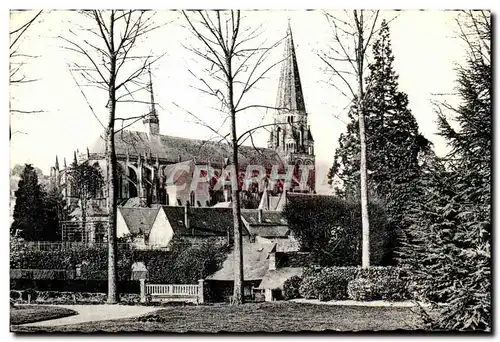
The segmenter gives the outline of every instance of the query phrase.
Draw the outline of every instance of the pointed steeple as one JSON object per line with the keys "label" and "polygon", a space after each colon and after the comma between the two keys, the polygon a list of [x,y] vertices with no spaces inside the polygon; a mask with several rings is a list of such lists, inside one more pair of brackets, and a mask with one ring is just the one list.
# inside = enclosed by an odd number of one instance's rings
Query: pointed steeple
{"label": "pointed steeple", "polygon": [[79,164],[77,162],[77,153],[78,152],[74,151],[74,159],[73,164],[75,165]]}
{"label": "pointed steeple", "polygon": [[146,126],[147,131],[149,135],[154,134],[159,134],[159,119],[156,111],[155,104],[151,72],[150,67],[148,70],[149,76],[149,80],[148,89],[150,93],[150,107],[148,115],[146,115],[143,121],[143,122]]}
{"label": "pointed steeple", "polygon": [[290,23],[288,20],[287,36],[286,37],[283,59],[279,81],[276,105],[277,108],[285,108],[291,111],[305,112],[305,107],[304,98],[301,85],[298,66]]}
{"label": "pointed steeple", "polygon": [[59,166],[58,157],[56,154],[55,165],[55,170],[59,170]]}
{"label": "pointed steeple", "polygon": [[64,169],[68,168],[67,167],[66,159],[64,156],[63,163]]}

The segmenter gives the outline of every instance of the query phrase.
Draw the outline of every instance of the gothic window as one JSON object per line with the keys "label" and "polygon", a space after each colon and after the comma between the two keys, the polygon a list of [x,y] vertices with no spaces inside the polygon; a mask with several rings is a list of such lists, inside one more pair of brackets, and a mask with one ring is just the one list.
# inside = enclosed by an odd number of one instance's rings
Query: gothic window
{"label": "gothic window", "polygon": [[300,131],[300,145],[303,146],[304,144],[304,128],[301,124]]}
{"label": "gothic window", "polygon": [[280,133],[281,129],[282,128],[278,127],[276,133],[277,131],[276,136],[277,142],[276,146],[279,147],[280,139]]}
{"label": "gothic window", "polygon": [[195,192],[193,191],[191,191],[190,198],[190,204],[191,206],[195,206]]}
{"label": "gothic window", "polygon": [[138,196],[137,187],[137,177],[136,173],[133,169],[129,167],[128,170],[128,174],[129,174],[128,178],[129,178],[128,184],[129,192],[129,198],[136,197]]}

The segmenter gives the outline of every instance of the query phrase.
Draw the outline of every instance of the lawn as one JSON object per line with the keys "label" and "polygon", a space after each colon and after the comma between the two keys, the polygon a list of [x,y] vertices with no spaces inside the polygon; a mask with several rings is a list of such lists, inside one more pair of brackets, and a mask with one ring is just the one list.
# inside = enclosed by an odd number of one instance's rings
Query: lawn
{"label": "lawn", "polygon": [[277,302],[273,303],[251,303],[238,306],[221,305],[205,306],[184,306],[163,308],[158,311],[136,318],[86,323],[53,327],[15,327],[17,332],[118,332],[134,331],[147,332],[200,332],[213,333],[221,331],[234,332],[243,332],[318,331],[329,330],[336,331],[413,330],[419,328],[419,322],[412,308],[331,306],[286,302]]}
{"label": "lawn", "polygon": [[46,320],[59,318],[78,314],[76,311],[64,308],[52,306],[28,305],[21,305],[19,306],[15,306],[10,308],[10,324],[15,325],[36,322]]}

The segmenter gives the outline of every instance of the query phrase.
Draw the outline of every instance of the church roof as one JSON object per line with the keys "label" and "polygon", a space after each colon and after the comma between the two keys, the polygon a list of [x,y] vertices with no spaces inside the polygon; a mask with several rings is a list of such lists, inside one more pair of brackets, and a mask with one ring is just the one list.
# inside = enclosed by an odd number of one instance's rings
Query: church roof
{"label": "church roof", "polygon": [[276,108],[285,108],[291,111],[298,111],[305,112],[305,107],[304,98],[302,90],[294,44],[290,24],[288,27],[283,59],[279,81],[278,92],[276,103]]}
{"label": "church roof", "polygon": [[129,231],[134,234],[140,234],[149,235],[153,224],[158,212],[159,208],[146,208],[130,207],[132,208],[118,207],[121,214],[128,227]]}
{"label": "church roof", "polygon": [[[149,156],[151,154],[154,159],[157,155],[162,162],[173,163],[189,160],[195,160],[196,164],[206,164],[210,163],[216,165],[225,164],[230,160],[232,153],[232,149],[227,143],[219,143],[212,141],[193,139],[164,135],[149,135],[145,132],[123,130],[116,134],[115,141],[115,147],[117,156],[126,156],[128,153],[132,160],[138,156]],[[273,149],[265,148],[257,148],[257,150],[252,146],[239,146],[239,162],[242,166],[251,164],[269,166],[275,165],[282,166],[283,162],[278,154]],[[105,142],[103,137],[98,137],[89,148],[90,154],[96,154],[103,155],[105,152]]]}

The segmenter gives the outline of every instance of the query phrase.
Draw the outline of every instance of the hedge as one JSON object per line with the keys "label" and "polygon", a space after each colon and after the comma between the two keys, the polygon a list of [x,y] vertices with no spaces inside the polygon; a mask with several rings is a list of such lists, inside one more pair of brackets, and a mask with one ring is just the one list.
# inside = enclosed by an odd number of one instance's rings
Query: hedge
{"label": "hedge", "polygon": [[[38,291],[30,289],[26,290],[10,290],[10,298],[13,303],[27,303],[28,299],[28,293],[30,296],[30,303],[35,304],[106,304],[107,295],[104,293],[76,292],[64,291]],[[140,302],[140,294],[120,294],[120,304],[134,304]]]}
{"label": "hedge", "polygon": [[288,279],[284,282],[283,289],[283,296],[285,300],[293,299],[298,297],[299,299],[300,295],[299,289],[302,282],[302,278],[298,276],[292,276],[292,277]]}
{"label": "hedge", "polygon": [[358,267],[312,267],[308,268],[304,271],[302,283],[299,288],[299,292],[302,297],[309,299],[317,299],[325,301],[332,300],[343,300],[347,299],[360,300],[373,300],[377,299],[390,300],[401,300],[409,298],[407,282],[407,272],[401,268],[393,267],[380,267],[379,266],[366,269]]}
{"label": "hedge", "polygon": [[[139,250],[128,248],[119,248],[117,254],[117,273],[119,281],[126,281],[131,279],[131,267],[134,262],[144,262],[148,270],[148,281],[158,283],[174,284],[179,283],[197,283],[198,279],[203,278],[218,270],[221,266],[228,253],[228,246],[223,244],[202,243],[193,246],[179,245],[173,245],[170,251],[158,250]],[[103,281],[107,280],[108,260],[107,248],[94,247],[57,251],[42,251],[26,247],[12,251],[10,257],[10,265],[12,278],[31,279],[55,279],[65,280],[74,279]],[[77,265],[80,265],[80,275],[71,276],[75,270]],[[22,271],[18,269],[27,269],[35,271]]]}

